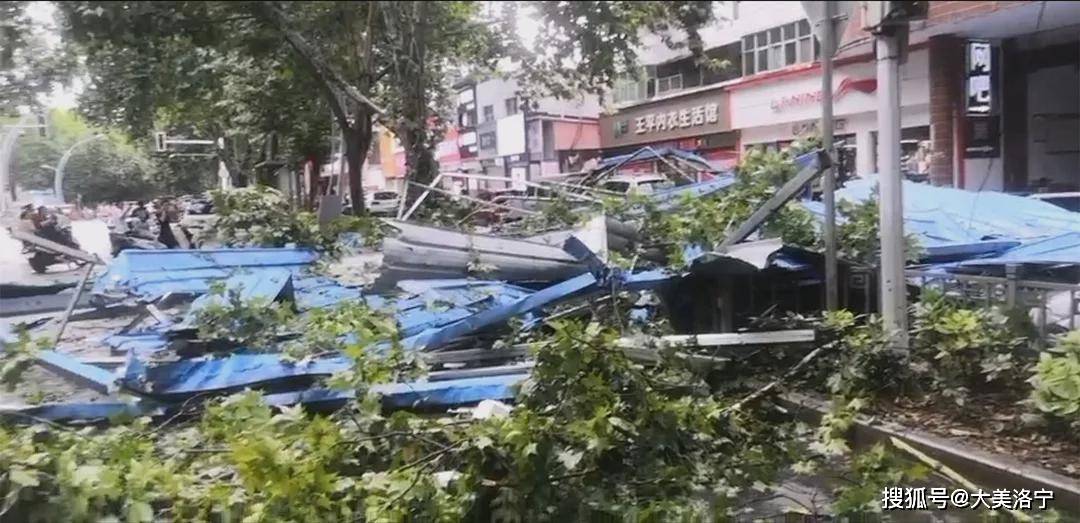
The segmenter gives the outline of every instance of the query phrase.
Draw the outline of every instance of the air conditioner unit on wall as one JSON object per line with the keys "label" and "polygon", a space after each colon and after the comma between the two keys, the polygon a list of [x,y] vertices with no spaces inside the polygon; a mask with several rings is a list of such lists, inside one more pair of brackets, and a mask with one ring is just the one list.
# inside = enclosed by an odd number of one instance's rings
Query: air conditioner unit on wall
{"label": "air conditioner unit on wall", "polygon": [[861,2],[863,29],[872,32],[888,31],[890,28],[905,24],[914,20],[923,20],[927,17],[929,2],[925,1],[865,1]]}

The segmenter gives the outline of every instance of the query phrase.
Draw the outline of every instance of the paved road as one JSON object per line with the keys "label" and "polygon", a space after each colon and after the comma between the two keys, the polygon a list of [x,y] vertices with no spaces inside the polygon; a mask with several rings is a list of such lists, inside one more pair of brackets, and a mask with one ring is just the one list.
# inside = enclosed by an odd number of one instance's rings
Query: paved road
{"label": "paved road", "polygon": [[[15,283],[35,285],[78,281],[82,273],[74,265],[60,264],[50,266],[45,274],[35,274],[22,251],[22,243],[10,237],[7,227],[0,227],[0,283]],[[48,401],[65,400],[79,400],[92,401],[102,396],[72,384],[53,374],[36,367],[29,371],[19,389],[13,392],[0,391],[0,405],[22,405],[30,398]],[[108,356],[108,350],[99,342],[102,337],[118,327],[110,324],[111,330],[102,327],[103,322],[80,322],[69,326],[65,333],[64,341],[65,351],[92,356]],[[96,254],[104,261],[110,260],[110,248],[107,225],[99,220],[72,221],[72,234],[83,250]],[[3,339],[10,336],[15,324],[28,319],[28,317],[0,318],[0,350],[3,346]],[[34,335],[50,338],[55,325],[51,324],[35,331]],[[37,316],[51,316],[51,313]]]}

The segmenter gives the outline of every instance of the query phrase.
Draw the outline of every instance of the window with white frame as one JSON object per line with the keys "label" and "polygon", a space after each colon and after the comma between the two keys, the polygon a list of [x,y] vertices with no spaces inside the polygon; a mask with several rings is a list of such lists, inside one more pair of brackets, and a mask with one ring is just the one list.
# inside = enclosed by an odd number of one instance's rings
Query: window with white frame
{"label": "window with white frame", "polygon": [[778,69],[799,63],[813,62],[820,54],[819,47],[811,32],[810,26],[807,20],[802,20],[744,36],[742,40],[743,74],[747,76],[766,71]]}
{"label": "window with white frame", "polygon": [[616,103],[625,103],[632,102],[644,99],[647,95],[646,82],[630,78],[617,81],[613,89],[613,101]]}
{"label": "window with white frame", "polygon": [[683,82],[682,73],[662,78],[657,78],[656,82],[656,93],[659,95],[674,91],[681,90],[683,86]]}

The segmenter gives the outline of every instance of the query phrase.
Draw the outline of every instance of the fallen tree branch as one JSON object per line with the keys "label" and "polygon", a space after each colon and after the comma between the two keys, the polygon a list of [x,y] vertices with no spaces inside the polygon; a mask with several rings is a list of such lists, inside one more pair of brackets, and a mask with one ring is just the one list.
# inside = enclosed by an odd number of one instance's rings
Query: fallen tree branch
{"label": "fallen tree branch", "polygon": [[274,2],[258,2],[258,11],[262,17],[280,31],[286,40],[308,66],[318,75],[347,97],[381,115],[385,114],[385,110],[362,93],[345,79],[342,74],[327,62],[323,58],[296,30],[290,28],[290,24],[284,12]]}
{"label": "fallen tree branch", "polygon": [[[944,464],[920,451],[897,437],[890,437],[890,441],[892,445],[906,452],[925,464],[933,470],[941,475],[971,491],[981,490],[977,485]],[[1032,521],[1031,517],[1018,510],[1006,509],[1017,521],[1026,522]]]}
{"label": "fallen tree branch", "polygon": [[735,410],[739,410],[746,404],[757,399],[771,391],[785,381],[789,379],[824,351],[825,347],[818,347],[805,356],[780,377],[774,380],[763,387],[746,396],[741,400],[723,410],[724,413]]}

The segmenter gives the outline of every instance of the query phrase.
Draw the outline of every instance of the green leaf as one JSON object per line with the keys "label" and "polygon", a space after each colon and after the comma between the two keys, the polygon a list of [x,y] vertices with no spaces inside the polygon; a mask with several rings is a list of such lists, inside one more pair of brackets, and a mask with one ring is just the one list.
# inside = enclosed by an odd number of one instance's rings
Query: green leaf
{"label": "green leaf", "polygon": [[557,458],[559,461],[566,469],[571,471],[575,469],[581,460],[584,454],[582,452],[570,450],[565,450],[558,453]]}
{"label": "green leaf", "polygon": [[625,420],[616,416],[612,416],[608,418],[608,422],[613,426],[623,431],[633,435],[637,435],[637,429],[631,424]]}
{"label": "green leaf", "polygon": [[39,485],[39,481],[36,472],[22,468],[23,467],[13,466],[8,473],[8,477],[11,482],[20,487],[35,487]]}
{"label": "green leaf", "polygon": [[474,443],[474,446],[478,449],[482,450],[488,448],[489,448],[493,445],[493,441],[490,437],[486,436],[479,436]]}
{"label": "green leaf", "polygon": [[154,512],[152,506],[148,503],[144,501],[132,501],[128,503],[127,514],[127,521],[130,523],[141,523],[152,522],[154,518]]}
{"label": "green leaf", "polygon": [[103,467],[96,465],[84,465],[76,468],[72,475],[72,483],[76,485],[87,486],[96,484],[101,476],[103,471]]}

